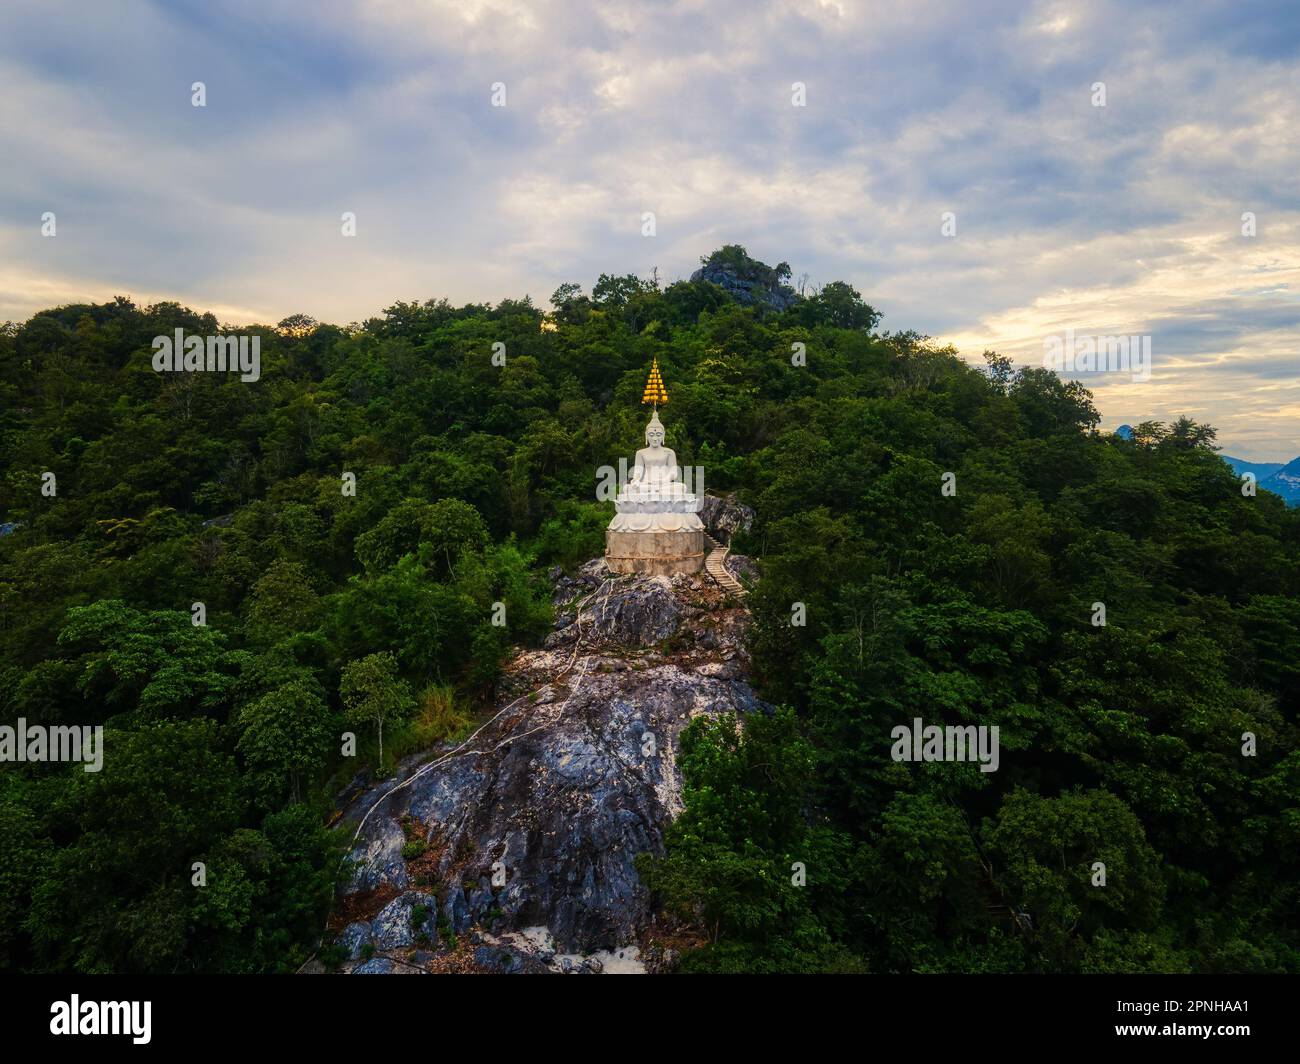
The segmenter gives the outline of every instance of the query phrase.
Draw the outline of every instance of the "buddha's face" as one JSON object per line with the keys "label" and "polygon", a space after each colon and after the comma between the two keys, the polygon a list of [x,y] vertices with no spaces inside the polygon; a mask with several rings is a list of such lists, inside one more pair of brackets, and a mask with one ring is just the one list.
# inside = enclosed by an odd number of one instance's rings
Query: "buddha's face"
{"label": "buddha's face", "polygon": [[664,433],[663,429],[657,426],[651,426],[646,433],[646,442],[651,447],[658,447],[662,445],[664,441]]}

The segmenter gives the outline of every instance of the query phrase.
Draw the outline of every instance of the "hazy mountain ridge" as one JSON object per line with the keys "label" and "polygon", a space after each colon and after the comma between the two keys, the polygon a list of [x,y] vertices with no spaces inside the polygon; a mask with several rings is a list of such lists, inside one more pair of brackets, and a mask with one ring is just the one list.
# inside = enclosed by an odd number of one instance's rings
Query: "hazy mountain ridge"
{"label": "hazy mountain ridge", "polygon": [[1248,472],[1253,473],[1258,479],[1262,480],[1283,469],[1287,463],[1277,462],[1254,462],[1225,455],[1219,455],[1238,475]]}
{"label": "hazy mountain ridge", "polygon": [[1224,455],[1219,455],[1238,476],[1247,473],[1253,473],[1257,480],[1257,487],[1281,496],[1291,506],[1300,506],[1300,457],[1288,463],[1263,463],[1251,462]]}
{"label": "hazy mountain ridge", "polygon": [[1300,506],[1300,458],[1297,458],[1268,477],[1260,479],[1259,486],[1264,489],[1271,491],[1281,496],[1292,506]]}

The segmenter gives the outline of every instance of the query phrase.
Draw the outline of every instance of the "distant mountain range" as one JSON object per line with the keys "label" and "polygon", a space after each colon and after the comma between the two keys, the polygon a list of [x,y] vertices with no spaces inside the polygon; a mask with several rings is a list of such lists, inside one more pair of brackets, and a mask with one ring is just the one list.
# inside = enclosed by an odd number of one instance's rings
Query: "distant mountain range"
{"label": "distant mountain range", "polygon": [[1300,506],[1300,458],[1297,458],[1266,478],[1260,477],[1259,482],[1259,487],[1272,491],[1281,496],[1292,506]]}
{"label": "distant mountain range", "polygon": [[1235,472],[1239,474],[1249,472],[1255,474],[1258,480],[1262,481],[1286,467],[1285,463],[1276,462],[1272,463],[1266,463],[1252,462],[1225,455],[1219,456],[1232,467]]}
{"label": "distant mountain range", "polygon": [[[1252,462],[1225,455],[1220,456],[1238,475],[1249,472],[1256,476],[1259,487],[1279,495],[1291,506],[1300,506],[1300,456],[1288,463],[1270,462]],[[1115,430],[1114,435],[1124,439],[1132,439],[1133,428],[1125,423]]]}

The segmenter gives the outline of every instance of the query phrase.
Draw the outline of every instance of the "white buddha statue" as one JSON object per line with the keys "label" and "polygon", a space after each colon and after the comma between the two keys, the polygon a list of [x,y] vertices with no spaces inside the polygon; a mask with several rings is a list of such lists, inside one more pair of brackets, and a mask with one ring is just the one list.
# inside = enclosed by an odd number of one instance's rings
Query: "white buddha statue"
{"label": "white buddha statue", "polygon": [[688,491],[683,483],[674,450],[663,446],[665,434],[655,411],[646,429],[646,447],[636,451],[633,469],[628,483],[623,487],[615,501],[616,514],[608,527],[612,532],[683,532],[702,531],[704,527],[698,515],[700,497]]}

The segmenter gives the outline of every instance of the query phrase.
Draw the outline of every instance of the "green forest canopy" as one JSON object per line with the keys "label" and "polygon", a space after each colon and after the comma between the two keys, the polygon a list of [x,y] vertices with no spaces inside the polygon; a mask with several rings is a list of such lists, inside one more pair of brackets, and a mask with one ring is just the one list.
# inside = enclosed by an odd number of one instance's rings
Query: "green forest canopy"
{"label": "green forest canopy", "polygon": [[[642,872],[667,907],[703,931],[685,967],[710,970],[1033,971],[1298,971],[1300,896],[1300,513],[1267,492],[1251,499],[1212,449],[1213,431],[1185,420],[1130,441],[1103,434],[1086,389],[992,355],[980,370],[913,333],[878,332],[879,315],[847,284],[829,285],[785,310],[739,305],[718,285],[602,276],[590,294],[562,285],[548,314],[526,299],[490,305],[400,302],[363,324],[340,327],[297,315],[275,326],[235,330],[174,303],[61,306],[0,332],[0,667],[4,723],[106,725],[107,772],[34,764],[0,767],[0,962],[11,970],[292,971],[314,948],[341,853],[322,824],[358,762],[340,756],[338,735],[355,727],[373,766],[382,717],[385,762],[455,732],[487,698],[509,645],[538,641],[551,627],[544,568],[597,556],[608,509],[593,500],[594,470],[639,447],[645,370],[657,355],[672,399],[664,418],[676,454],[757,509],[756,525],[733,546],[761,560],[751,647],[758,692],[782,709],[737,731],[729,720],[694,725],[683,746],[687,808]],[[261,378],[153,372],[151,340],[181,327],[188,333],[254,332],[261,337]],[[890,729],[920,716],[928,723],[999,725],[1001,769],[890,761]],[[193,862],[208,866],[208,888],[190,887]],[[490,624],[492,602],[507,602],[507,628]],[[1095,861],[1106,863],[1107,886],[1092,886]],[[790,625],[794,602],[805,604],[807,625]],[[956,495],[940,494],[943,473],[956,474]],[[806,866],[806,887],[790,885],[794,863]]]}

